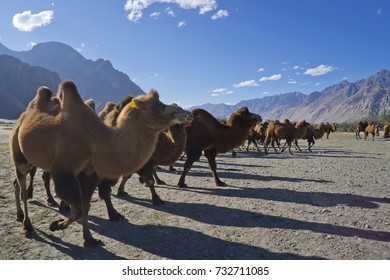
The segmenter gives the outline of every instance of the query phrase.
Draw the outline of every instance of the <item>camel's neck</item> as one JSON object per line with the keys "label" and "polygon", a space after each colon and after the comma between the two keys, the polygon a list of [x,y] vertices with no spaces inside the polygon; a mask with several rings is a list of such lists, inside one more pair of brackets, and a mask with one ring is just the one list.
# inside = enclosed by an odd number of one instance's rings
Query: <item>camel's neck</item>
{"label": "camel's neck", "polygon": [[218,132],[217,138],[217,142],[216,146],[217,148],[217,152],[221,153],[225,153],[230,151],[236,147],[240,145],[248,138],[250,126],[243,122],[233,120],[231,124],[226,126]]}
{"label": "camel's neck", "polygon": [[124,175],[129,175],[137,171],[148,161],[155,149],[156,144],[159,131],[153,130],[146,127],[134,118],[130,117],[116,128],[110,128],[105,125],[99,128],[100,132],[93,135],[92,140],[94,144],[94,148],[92,156],[92,163],[99,177],[106,179],[116,179]]}

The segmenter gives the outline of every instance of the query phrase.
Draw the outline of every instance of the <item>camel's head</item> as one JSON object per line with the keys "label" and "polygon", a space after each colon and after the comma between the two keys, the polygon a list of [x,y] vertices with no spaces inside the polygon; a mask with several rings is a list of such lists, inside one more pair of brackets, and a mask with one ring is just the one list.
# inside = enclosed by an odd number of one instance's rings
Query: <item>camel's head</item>
{"label": "camel's head", "polygon": [[162,103],[159,99],[159,95],[157,91],[151,90],[148,94],[135,97],[124,109],[124,111],[132,110],[136,110],[138,114],[139,121],[144,123],[144,125],[152,129],[161,131],[175,124],[187,122],[192,120],[193,116],[189,111],[184,110],[180,107],[176,105],[169,105]]}
{"label": "camel's head", "polygon": [[255,124],[258,123],[262,122],[262,119],[260,115],[252,113],[250,113],[247,107],[242,107],[233,113],[230,117],[227,124],[232,125],[236,116],[241,120],[243,121],[250,127]]}

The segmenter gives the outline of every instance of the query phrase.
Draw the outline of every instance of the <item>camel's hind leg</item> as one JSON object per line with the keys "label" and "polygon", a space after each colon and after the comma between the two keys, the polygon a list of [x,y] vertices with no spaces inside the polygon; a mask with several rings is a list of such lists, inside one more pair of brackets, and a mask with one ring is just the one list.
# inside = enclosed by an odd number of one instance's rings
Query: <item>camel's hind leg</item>
{"label": "camel's hind leg", "polygon": [[80,184],[76,177],[73,174],[64,172],[52,172],[52,175],[57,195],[71,206],[71,213],[70,217],[66,219],[62,219],[52,222],[49,229],[53,231],[58,230],[62,230],[66,229],[69,225],[75,221],[80,220],[83,227],[84,246],[97,246],[101,241],[94,239],[89,229],[87,213],[88,211],[85,206],[85,202],[83,200],[81,188]]}
{"label": "camel's hind leg", "polygon": [[152,195],[152,201],[153,205],[160,205],[164,204],[164,201],[160,198],[155,189],[155,180],[153,176],[155,172],[154,163],[150,160],[137,172],[142,180],[150,190]]}
{"label": "camel's hind leg", "polygon": [[208,160],[210,170],[211,170],[217,186],[226,186],[226,184],[219,179],[216,169],[217,169],[217,165],[215,160],[217,153],[215,149],[211,149],[213,150],[208,150],[204,151],[204,154],[205,156]]}
{"label": "camel's hind leg", "polygon": [[177,186],[181,188],[187,187],[187,185],[185,183],[185,178],[188,173],[190,170],[194,162],[200,159],[201,154],[202,156],[202,151],[201,149],[197,147],[187,151],[187,159],[184,164],[183,171],[178,183]]}
{"label": "camel's hind leg", "polygon": [[32,199],[33,197],[33,182],[37,169],[38,168],[34,166],[32,167],[31,168],[29,172],[30,177],[30,181],[28,186],[27,189],[28,199]]}
{"label": "camel's hind leg", "polygon": [[128,193],[124,191],[124,188],[127,182],[132,176],[132,173],[131,175],[125,176],[122,177],[122,180],[118,188],[117,193],[118,196],[127,196],[128,194]]}
{"label": "camel's hind leg", "polygon": [[[23,222],[23,233],[27,235],[31,233],[33,229],[31,221],[28,215],[27,199],[28,199],[27,189],[26,182],[26,178],[28,171],[29,170],[25,170],[25,172],[21,172],[21,171],[18,167],[16,171],[17,175],[17,179],[15,179],[13,183],[16,202],[17,214],[17,220]],[[22,198],[24,208],[22,209],[20,201]]]}

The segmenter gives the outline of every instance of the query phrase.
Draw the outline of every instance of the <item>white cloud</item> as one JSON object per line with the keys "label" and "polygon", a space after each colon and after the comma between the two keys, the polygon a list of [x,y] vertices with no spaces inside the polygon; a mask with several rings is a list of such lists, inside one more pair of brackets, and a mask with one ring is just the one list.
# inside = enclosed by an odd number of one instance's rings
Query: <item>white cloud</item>
{"label": "white cloud", "polygon": [[198,9],[200,14],[204,14],[213,10],[217,9],[217,4],[216,0],[127,0],[124,6],[125,11],[129,11],[128,19],[131,21],[136,22],[141,19],[143,14],[143,10],[151,5],[156,3],[177,4],[180,8],[185,9]]}
{"label": "white cloud", "polygon": [[211,16],[213,17],[210,17],[214,20],[225,18],[229,16],[229,14],[227,10],[219,10],[218,12]]}
{"label": "white cloud", "polygon": [[293,69],[296,70],[300,68],[300,66],[296,65],[298,66],[293,66]]}
{"label": "white cloud", "polygon": [[293,79],[289,79],[288,82],[288,84],[296,84],[297,82]]}
{"label": "white cloud", "polygon": [[320,86],[320,84],[322,83],[318,82],[314,85],[319,86]]}
{"label": "white cloud", "polygon": [[176,16],[171,7],[169,7],[165,9],[165,11],[168,15],[172,17],[176,17]]}
{"label": "white cloud", "polygon": [[263,95],[267,95],[271,92],[268,91],[266,91],[261,94]]}
{"label": "white cloud", "polygon": [[256,71],[260,72],[264,72],[265,70],[265,69],[261,67],[262,68],[260,68]]}
{"label": "white cloud", "polygon": [[182,21],[178,23],[178,27],[181,28],[179,27],[184,27],[186,24],[186,22],[184,21]]}
{"label": "white cloud", "polygon": [[274,81],[279,80],[283,77],[282,76],[281,74],[277,74],[267,77],[263,77],[259,79],[260,82],[271,81],[271,80]]}
{"label": "white cloud", "polygon": [[384,15],[383,14],[383,9],[381,8],[379,8],[376,13],[377,15],[378,16]]}
{"label": "white cloud", "polygon": [[154,19],[157,19],[160,15],[162,13],[158,12],[152,12],[154,13],[150,14],[150,17]]}
{"label": "white cloud", "polygon": [[241,82],[237,84],[232,85],[236,88],[245,87],[255,87],[260,86],[254,81],[256,80],[248,80],[246,81]]}
{"label": "white cloud", "polygon": [[220,93],[228,91],[227,90],[227,88],[219,88],[215,89],[211,92],[216,93]]}
{"label": "white cloud", "polygon": [[220,94],[218,93],[213,93],[209,96],[216,97],[220,96]]}
{"label": "white cloud", "polygon": [[30,32],[34,30],[35,28],[43,26],[50,24],[52,19],[53,19],[54,12],[50,10],[48,11],[43,11],[37,14],[32,14],[32,12],[30,11],[25,11],[21,13],[15,14],[12,22],[14,27],[21,31]]}
{"label": "white cloud", "polygon": [[331,66],[325,65],[320,65],[314,68],[307,69],[304,73],[304,74],[312,76],[319,76],[324,75],[330,72],[335,70],[335,68]]}

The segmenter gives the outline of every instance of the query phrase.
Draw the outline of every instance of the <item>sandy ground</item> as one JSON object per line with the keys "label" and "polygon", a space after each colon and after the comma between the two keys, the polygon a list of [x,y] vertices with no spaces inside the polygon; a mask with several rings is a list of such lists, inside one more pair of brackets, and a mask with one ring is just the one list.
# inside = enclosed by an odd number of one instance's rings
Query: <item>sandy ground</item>
{"label": "sandy ground", "polygon": [[94,237],[103,241],[105,245],[97,248],[83,248],[82,226],[76,222],[64,231],[50,232],[49,223],[63,215],[56,210],[47,206],[40,171],[36,174],[34,196],[28,206],[35,232],[29,239],[21,234],[21,223],[16,221],[15,200],[11,183],[14,177],[8,146],[9,125],[0,125],[0,259],[338,259],[390,259],[390,141],[379,138],[374,141],[356,140],[353,133],[332,133],[329,140],[318,140],[311,154],[306,149],[306,141],[301,141],[302,152],[277,154],[272,151],[267,155],[255,151],[239,152],[235,158],[228,154],[218,156],[217,161],[220,178],[229,186],[216,188],[205,158],[195,164],[186,181],[188,188],[180,189],[176,187],[183,164],[182,160],[176,164],[177,173],[167,171],[165,167],[159,172],[160,178],[167,182],[168,186],[159,186],[156,191],[165,202],[163,206],[152,206],[150,191],[139,183],[136,175],[127,183],[126,190],[131,195],[123,199],[115,195],[117,187],[113,188],[113,202],[116,209],[128,219],[117,222],[109,221],[104,202],[94,195],[89,218],[91,231]]}

